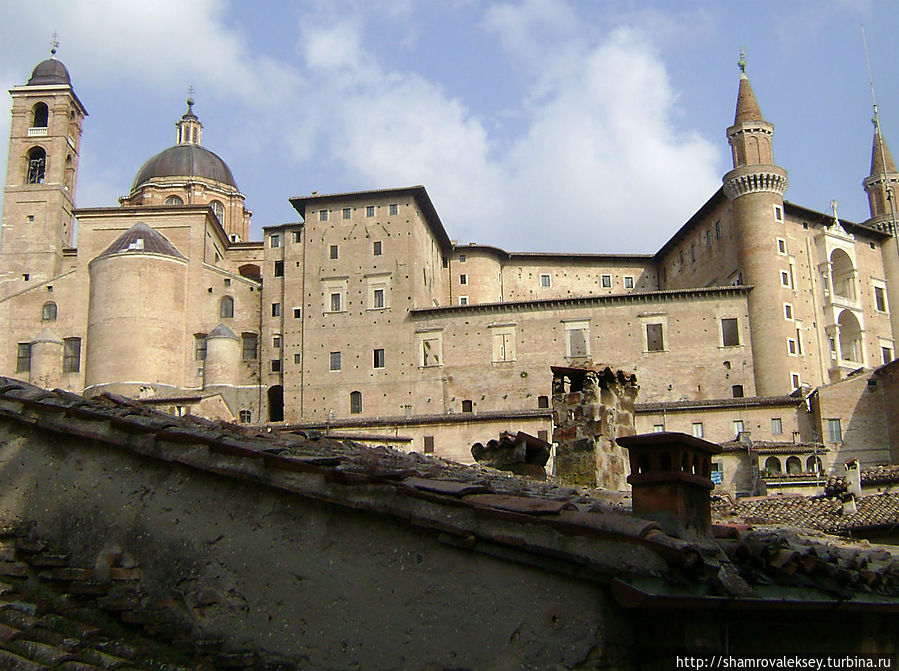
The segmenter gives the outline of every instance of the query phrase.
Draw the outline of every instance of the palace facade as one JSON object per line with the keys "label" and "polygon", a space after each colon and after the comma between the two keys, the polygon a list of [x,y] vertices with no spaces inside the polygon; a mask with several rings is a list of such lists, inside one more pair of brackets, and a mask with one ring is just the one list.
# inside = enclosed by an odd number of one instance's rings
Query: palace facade
{"label": "palace facade", "polygon": [[887,401],[876,370],[893,360],[899,328],[899,258],[890,190],[899,184],[899,172],[879,131],[875,131],[870,174],[862,181],[870,202],[870,219],[857,224],[783,200],[789,174],[774,162],[773,125],[764,118],[744,71],[740,75],[735,118],[726,133],[734,161],[720,188],[653,254],[507,252],[496,247],[452,242],[424,186],[291,197],[299,222],[264,227],[263,240],[250,241],[250,212],[226,162],[206,148],[192,100],[176,126],[176,143],[145,162],[117,207],[75,208],[81,129],[87,114],[64,65],[54,57],[38,64],[25,85],[14,87],[0,254],[0,374],[90,395],[113,392],[171,410],[242,422],[324,429],[470,462],[469,445],[511,428],[551,438],[551,365],[606,365],[636,373],[640,388],[636,430],[677,430],[723,443],[737,438],[771,448],[777,464],[762,454],[760,467],[774,475],[816,475],[854,457],[867,467],[899,458],[886,421]]}

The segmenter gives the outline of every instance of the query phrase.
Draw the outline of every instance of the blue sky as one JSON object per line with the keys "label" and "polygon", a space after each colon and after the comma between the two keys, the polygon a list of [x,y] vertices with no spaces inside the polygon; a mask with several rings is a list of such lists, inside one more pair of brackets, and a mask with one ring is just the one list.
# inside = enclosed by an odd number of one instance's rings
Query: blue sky
{"label": "blue sky", "polygon": [[[868,216],[861,182],[869,170],[872,132],[871,105],[860,27],[865,25],[885,136],[894,152],[899,151],[899,94],[895,35],[899,34],[899,5],[892,0],[712,2],[566,2],[559,0],[509,2],[378,0],[325,2],[180,0],[50,0],[40,3],[0,2],[0,85],[24,85],[34,65],[47,56],[50,33],[59,32],[59,53],[87,110],[76,203],[81,207],[116,205],[145,160],[174,142],[174,123],[184,111],[187,87],[195,86],[196,112],[204,124],[204,144],[228,162],[253,214],[254,238],[264,226],[298,220],[287,198],[306,194],[425,184],[452,239],[495,245],[511,251],[654,252],[717,188],[731,161],[724,131],[733,120],[740,47],[746,49],[749,75],[765,117],[775,125],[775,159],[790,172],[788,200],[824,212],[836,198],[842,217],[859,222]],[[8,117],[4,114],[0,133],[8,137]]]}

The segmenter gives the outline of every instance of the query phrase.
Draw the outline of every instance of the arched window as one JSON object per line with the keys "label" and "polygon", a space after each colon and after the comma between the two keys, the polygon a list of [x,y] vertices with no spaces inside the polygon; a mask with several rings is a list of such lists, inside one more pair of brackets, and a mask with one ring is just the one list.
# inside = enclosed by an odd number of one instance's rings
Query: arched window
{"label": "arched window", "polygon": [[854,277],[855,279],[855,270],[850,257],[846,252],[841,249],[835,249],[831,256],[831,267],[833,291],[835,295],[852,300],[856,298]]}
{"label": "arched window", "polygon": [[807,458],[806,467],[807,472],[812,473],[823,474],[823,470],[822,463],[819,457],[813,455]]}
{"label": "arched window", "polygon": [[66,189],[71,190],[73,186],[74,180],[74,166],[73,157],[70,155],[68,155],[65,162],[65,185]]}
{"label": "arched window", "polygon": [[49,119],[49,108],[44,102],[37,102],[32,109],[32,122],[31,126],[37,128],[47,128]]}
{"label": "arched window", "polygon": [[771,456],[766,459],[765,464],[765,469],[766,474],[771,475],[781,475],[781,464],[779,459],[775,456]]}
{"label": "arched window", "polygon": [[267,393],[269,409],[269,421],[275,422],[284,420],[284,415],[283,388],[281,385],[276,385],[269,388]]}
{"label": "arched window", "polygon": [[232,318],[234,315],[234,302],[232,297],[228,296],[224,296],[220,302],[220,318]]}
{"label": "arched window", "polygon": [[793,456],[787,457],[786,466],[787,474],[794,475],[798,474],[802,472],[802,464],[800,458]]}
{"label": "arched window", "polygon": [[223,223],[224,213],[224,206],[220,201],[214,200],[209,204],[220,223]]}
{"label": "arched window", "polygon": [[549,401],[548,396],[540,395],[538,398],[538,408],[549,408]]}
{"label": "arched window", "polygon": [[359,391],[353,391],[350,395],[350,414],[362,414],[362,393]]}
{"label": "arched window", "polygon": [[165,205],[183,205],[184,203],[182,198],[176,195],[173,195],[168,197],[165,201]]}
{"label": "arched window", "polygon": [[44,149],[40,147],[34,147],[27,153],[27,161],[26,182],[29,184],[39,184],[44,181],[46,165],[46,153]]}
{"label": "arched window", "polygon": [[55,321],[57,318],[57,306],[55,302],[50,301],[45,303],[42,308],[42,320],[47,321]]}
{"label": "arched window", "polygon": [[858,320],[852,312],[848,310],[843,310],[838,318],[839,330],[840,355],[842,359],[856,363],[862,363],[862,343],[861,328]]}

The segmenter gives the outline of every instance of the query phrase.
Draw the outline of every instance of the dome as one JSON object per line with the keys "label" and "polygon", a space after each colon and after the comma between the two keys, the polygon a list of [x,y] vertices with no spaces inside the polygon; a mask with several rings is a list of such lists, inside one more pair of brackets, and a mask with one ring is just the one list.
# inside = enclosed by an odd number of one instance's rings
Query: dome
{"label": "dome", "polygon": [[181,259],[185,258],[166,237],[143,222],[138,222],[122,234],[105,250],[97,258],[110,256],[115,254],[130,253],[152,253]]}
{"label": "dome", "polygon": [[31,86],[58,85],[71,85],[70,76],[65,66],[58,60],[52,58],[43,61],[36,66],[33,71],[31,76],[26,85]]}
{"label": "dome", "polygon": [[195,177],[218,181],[229,185],[237,189],[232,173],[223,160],[214,153],[197,144],[184,143],[173,146],[150,158],[141,168],[134,182],[132,190],[154,178],[167,177]]}

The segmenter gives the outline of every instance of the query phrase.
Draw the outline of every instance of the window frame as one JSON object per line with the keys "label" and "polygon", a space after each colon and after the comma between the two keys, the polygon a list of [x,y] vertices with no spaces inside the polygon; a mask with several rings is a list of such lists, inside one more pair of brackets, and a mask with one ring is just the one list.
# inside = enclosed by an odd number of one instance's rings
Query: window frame
{"label": "window frame", "polygon": [[31,372],[32,350],[32,344],[30,343],[17,343],[16,372]]}
{"label": "window frame", "polygon": [[[720,346],[724,348],[739,347],[743,344],[740,335],[740,322],[738,317],[719,317]],[[728,325],[733,324],[732,328],[724,326],[726,322]]]}
{"label": "window frame", "polygon": [[329,372],[340,372],[342,369],[342,351],[330,351],[329,354],[329,364],[328,368]]}
{"label": "window frame", "polygon": [[[579,319],[564,322],[565,333],[566,359],[582,359],[591,357],[590,338],[590,319]],[[583,339],[584,353],[575,353],[575,343],[573,339],[575,331],[583,334]]]}
{"label": "window frame", "polygon": [[63,339],[64,344],[63,355],[63,373],[79,373],[81,369],[81,362],[82,342],[80,337],[69,337]]}
{"label": "window frame", "polygon": [[372,365],[373,369],[383,369],[386,367],[386,363],[385,348],[374,348],[373,351]]}

